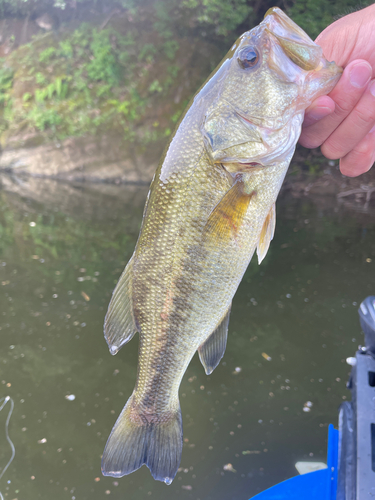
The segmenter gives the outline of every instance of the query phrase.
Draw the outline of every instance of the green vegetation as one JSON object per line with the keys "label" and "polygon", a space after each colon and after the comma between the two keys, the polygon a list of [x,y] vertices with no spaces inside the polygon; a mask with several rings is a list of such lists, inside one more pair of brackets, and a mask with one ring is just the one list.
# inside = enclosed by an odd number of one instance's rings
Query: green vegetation
{"label": "green vegetation", "polygon": [[19,16],[39,13],[46,9],[58,15],[63,13],[68,10],[76,10],[80,8],[87,8],[94,7],[99,8],[105,5],[114,6],[121,6],[127,8],[134,7],[135,1],[129,0],[107,0],[93,0],[89,1],[85,0],[73,0],[75,2],[63,0],[0,0],[0,11],[1,15],[15,15]]}
{"label": "green vegetation", "polygon": [[373,2],[366,0],[359,5],[355,0],[335,0],[331,2],[324,0],[294,0],[292,6],[287,11],[294,21],[298,24],[314,39],[330,24],[335,20],[354,11],[367,6]]}
{"label": "green vegetation", "polygon": [[[0,104],[4,107],[3,119],[0,125],[2,133],[9,125],[13,128],[21,127],[32,127],[61,139],[93,132],[109,127],[124,130],[126,137],[132,140],[135,126],[144,117],[145,109],[151,98],[156,94],[165,96],[180,70],[178,64],[166,62],[173,59],[178,47],[177,41],[160,41],[160,52],[148,42],[136,42],[136,30],[126,30],[125,35],[111,27],[99,31],[96,26],[85,23],[60,41],[55,40],[52,34],[45,35],[29,44],[21,47],[6,60],[9,67],[0,72]],[[150,75],[154,62],[161,57],[165,59],[166,71],[156,79]]]}

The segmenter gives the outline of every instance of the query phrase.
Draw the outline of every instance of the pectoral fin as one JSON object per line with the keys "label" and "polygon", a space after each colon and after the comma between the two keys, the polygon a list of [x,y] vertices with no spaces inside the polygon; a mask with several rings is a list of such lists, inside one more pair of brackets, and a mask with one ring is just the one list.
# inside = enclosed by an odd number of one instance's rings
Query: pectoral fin
{"label": "pectoral fin", "polygon": [[116,354],[123,345],[130,341],[137,331],[133,313],[132,290],[133,262],[133,256],[128,263],[118,282],[111,299],[106,316],[104,326],[104,335],[112,355]]}
{"label": "pectoral fin", "polygon": [[230,306],[218,327],[198,349],[198,352],[200,360],[205,369],[206,374],[209,375],[216,368],[224,354],[226,348],[229,319],[231,306]]}
{"label": "pectoral fin", "polygon": [[226,242],[232,238],[237,236],[248,208],[251,199],[255,192],[248,194],[244,188],[244,184],[242,180],[237,180],[216,206],[210,214],[205,227],[203,235],[206,240],[218,240],[221,242]]}
{"label": "pectoral fin", "polygon": [[270,243],[273,238],[275,229],[276,219],[275,204],[273,204],[264,222],[261,232],[257,247],[258,263],[260,264],[266,255],[268,251]]}

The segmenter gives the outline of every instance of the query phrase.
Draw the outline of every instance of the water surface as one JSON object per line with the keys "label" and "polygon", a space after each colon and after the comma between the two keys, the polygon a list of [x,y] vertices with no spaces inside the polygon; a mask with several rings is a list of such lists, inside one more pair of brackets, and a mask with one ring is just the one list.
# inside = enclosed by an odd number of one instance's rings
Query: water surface
{"label": "water surface", "polygon": [[[362,340],[356,310],[362,298],[374,293],[375,239],[375,217],[371,215],[349,211],[332,200],[295,199],[286,193],[278,202],[276,234],[268,254],[260,268],[254,259],[245,275],[233,302],[227,351],[220,366],[210,376],[206,376],[197,356],[193,359],[182,382],[180,393],[185,440],[180,471],[170,487],[154,481],[146,467],[122,479],[104,478],[100,472],[100,460],[107,436],[134,386],[137,362],[137,341],[136,337],[114,357],[109,354],[102,332],[104,316],[114,286],[133,250],[138,235],[147,188],[132,186],[71,185],[48,181],[3,177],[0,195],[0,398],[10,395],[16,403],[8,431],[16,449],[16,457],[0,482],[0,490],[6,499],[28,500],[53,498],[59,500],[145,499],[244,500],[280,481],[296,474],[294,463],[299,460],[325,461],[328,423],[337,423],[337,408],[349,394],[345,387],[349,369],[345,362]],[[5,439],[4,427],[7,411],[6,407],[0,414],[0,473],[12,453]]]}

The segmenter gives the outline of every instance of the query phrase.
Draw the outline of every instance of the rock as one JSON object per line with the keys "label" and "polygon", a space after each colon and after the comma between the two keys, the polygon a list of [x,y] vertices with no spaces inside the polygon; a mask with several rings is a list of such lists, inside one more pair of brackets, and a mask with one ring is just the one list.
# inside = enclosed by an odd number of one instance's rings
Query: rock
{"label": "rock", "polygon": [[137,235],[139,231],[139,223],[149,186],[130,185],[120,185],[97,183],[74,183],[58,181],[53,179],[44,179],[28,176],[24,177],[4,174],[0,174],[0,191],[6,194],[6,200],[10,207],[18,213],[40,213],[41,205],[46,213],[53,213],[56,209],[70,217],[79,218],[80,220],[93,221],[99,223],[120,220],[124,213],[139,213],[139,217],[132,217],[128,225],[130,231]]}
{"label": "rock", "polygon": [[26,175],[75,181],[109,182],[120,183],[149,183],[155,171],[164,146],[164,141],[153,145],[144,151],[139,151],[135,145],[126,145],[120,135],[105,136],[107,135],[75,138],[70,138],[61,142],[43,143],[43,138],[39,135],[28,134],[13,136],[4,149],[0,158],[0,170]]}
{"label": "rock", "polygon": [[51,31],[54,27],[55,26],[55,22],[53,18],[47,13],[44,14],[35,19],[35,23],[41,28],[47,31]]}

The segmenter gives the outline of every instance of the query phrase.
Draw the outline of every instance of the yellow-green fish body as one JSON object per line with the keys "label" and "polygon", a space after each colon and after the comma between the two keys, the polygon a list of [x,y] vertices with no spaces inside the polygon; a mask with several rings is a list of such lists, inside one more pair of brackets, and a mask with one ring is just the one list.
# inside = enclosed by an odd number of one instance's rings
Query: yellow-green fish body
{"label": "yellow-green fish body", "polygon": [[151,186],[145,209],[143,223],[137,246],[114,292],[105,321],[105,335],[113,355],[138,331],[140,335],[138,375],[135,389],[114,427],[105,448],[102,464],[103,474],[119,477],[134,471],[144,463],[149,467],[154,478],[170,484],[178,469],[182,446],[182,427],[178,391],[181,380],[196,350],[208,374],[217,366],[225,350],[231,301],[253,254],[257,250],[259,262],[264,258],[275,229],[275,202],[299,136],[304,110],[314,98],[331,90],[339,77],[341,69],[325,60],[319,47],[278,8],[269,11],[260,25],[240,37],[221,64],[195,97],[180,123],[164,154]]}

